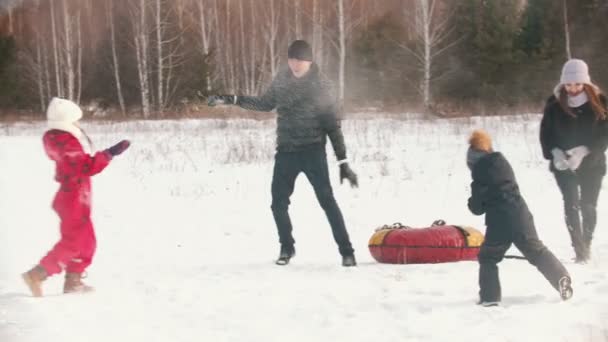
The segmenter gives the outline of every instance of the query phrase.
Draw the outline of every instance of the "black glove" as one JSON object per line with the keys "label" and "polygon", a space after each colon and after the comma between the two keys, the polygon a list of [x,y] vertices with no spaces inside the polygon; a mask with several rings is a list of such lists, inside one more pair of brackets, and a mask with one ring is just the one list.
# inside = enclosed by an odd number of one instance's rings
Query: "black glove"
{"label": "black glove", "polygon": [[342,163],[344,164],[340,164],[340,184],[342,184],[344,179],[348,179],[351,185],[351,187],[358,187],[358,183],[357,176],[352,170],[349,166],[348,163]]}
{"label": "black glove", "polygon": [[113,157],[118,155],[124,152],[130,145],[130,141],[128,140],[123,140],[118,143],[114,145],[107,149],[107,152]]}
{"label": "black glove", "polygon": [[208,97],[208,106],[225,105],[231,105],[236,104],[236,96],[234,95],[212,95]]}

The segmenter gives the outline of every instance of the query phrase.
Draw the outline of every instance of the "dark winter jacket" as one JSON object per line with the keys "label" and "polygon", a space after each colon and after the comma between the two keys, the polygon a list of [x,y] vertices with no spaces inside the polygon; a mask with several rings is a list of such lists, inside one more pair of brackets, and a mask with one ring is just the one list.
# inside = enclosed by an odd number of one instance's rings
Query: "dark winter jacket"
{"label": "dark winter jacket", "polygon": [[245,96],[237,96],[237,104],[243,108],[258,111],[270,111],[276,108],[277,112],[277,151],[284,152],[300,151],[316,147],[325,147],[327,135],[329,137],[338,160],[346,159],[346,152],[343,135],[337,115],[337,106],[330,81],[322,77],[317,66],[313,64],[309,72],[301,78],[296,78],[288,68],[281,70],[275,77],[267,91],[261,97]]}
{"label": "dark winter jacket", "polygon": [[[554,94],[547,101],[541,123],[540,134],[540,139],[543,155],[545,159],[552,160],[551,149],[558,148],[565,151],[577,146],[583,145],[590,149],[590,153],[582,162],[580,169],[596,168],[605,169],[606,163],[605,152],[608,146],[608,120],[597,121],[589,101],[579,107],[571,109],[577,115],[574,117],[564,111]],[[601,102],[606,106],[606,96],[600,95]],[[551,170],[555,171],[554,167],[551,162]]]}
{"label": "dark winter jacket", "polygon": [[485,235],[498,233],[508,239],[512,236],[513,232],[524,232],[533,230],[533,220],[526,203],[520,194],[513,170],[508,162],[500,152],[493,152],[483,157],[473,166],[472,173],[471,196],[468,201],[468,206],[471,212],[476,215],[486,214],[485,220],[488,230]]}

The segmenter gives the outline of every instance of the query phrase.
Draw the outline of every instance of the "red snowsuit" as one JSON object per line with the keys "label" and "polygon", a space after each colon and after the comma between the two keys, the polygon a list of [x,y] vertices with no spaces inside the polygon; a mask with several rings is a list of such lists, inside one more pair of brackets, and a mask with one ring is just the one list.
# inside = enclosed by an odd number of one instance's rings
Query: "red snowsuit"
{"label": "red snowsuit", "polygon": [[91,263],[96,247],[96,239],[90,216],[91,210],[91,186],[90,177],[102,171],[109,163],[112,157],[107,151],[101,151],[92,156],[86,153],[78,139],[69,132],[53,129],[46,132],[43,137],[44,148],[50,159],[56,162],[56,173],[55,180],[60,183],[60,187],[53,201],[52,207],[56,211],[60,218],[61,239],[46,256],[41,259],[40,264],[46,271],[48,275],[59,273],[64,269],[71,273],[82,273]]}

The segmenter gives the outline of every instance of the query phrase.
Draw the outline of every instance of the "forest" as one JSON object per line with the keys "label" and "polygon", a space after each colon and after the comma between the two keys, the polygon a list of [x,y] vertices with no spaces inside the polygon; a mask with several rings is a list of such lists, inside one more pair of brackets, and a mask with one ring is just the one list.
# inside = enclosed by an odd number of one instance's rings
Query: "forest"
{"label": "forest", "polygon": [[608,0],[218,0],[0,0],[0,117],[41,116],[50,99],[55,96],[71,99],[85,107],[93,106],[118,117],[151,118],[192,114],[194,107],[204,111],[204,100],[207,95],[221,93],[251,95],[261,94],[286,61],[287,46],[295,39],[305,39],[312,45],[315,62],[334,83],[338,100],[347,109],[379,108],[384,111],[414,111],[446,116],[512,114],[528,111],[539,112],[558,80],[562,64],[569,58],[581,58],[589,64],[592,81],[603,89],[608,85]]}

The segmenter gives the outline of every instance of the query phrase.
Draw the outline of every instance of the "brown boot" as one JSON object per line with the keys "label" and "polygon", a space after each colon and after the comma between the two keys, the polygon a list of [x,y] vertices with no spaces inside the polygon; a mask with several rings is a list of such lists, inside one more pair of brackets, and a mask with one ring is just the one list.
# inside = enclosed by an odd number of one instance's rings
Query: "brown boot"
{"label": "brown boot", "polygon": [[93,291],[93,287],[90,286],[83,283],[82,280],[84,278],[81,273],[66,273],[65,278],[64,289],[64,293],[82,293],[89,292]]}
{"label": "brown boot", "polygon": [[39,265],[37,265],[27,272],[23,273],[22,276],[23,279],[29,288],[31,292],[33,297],[42,297],[42,282],[47,279],[48,276],[47,273],[43,267]]}

